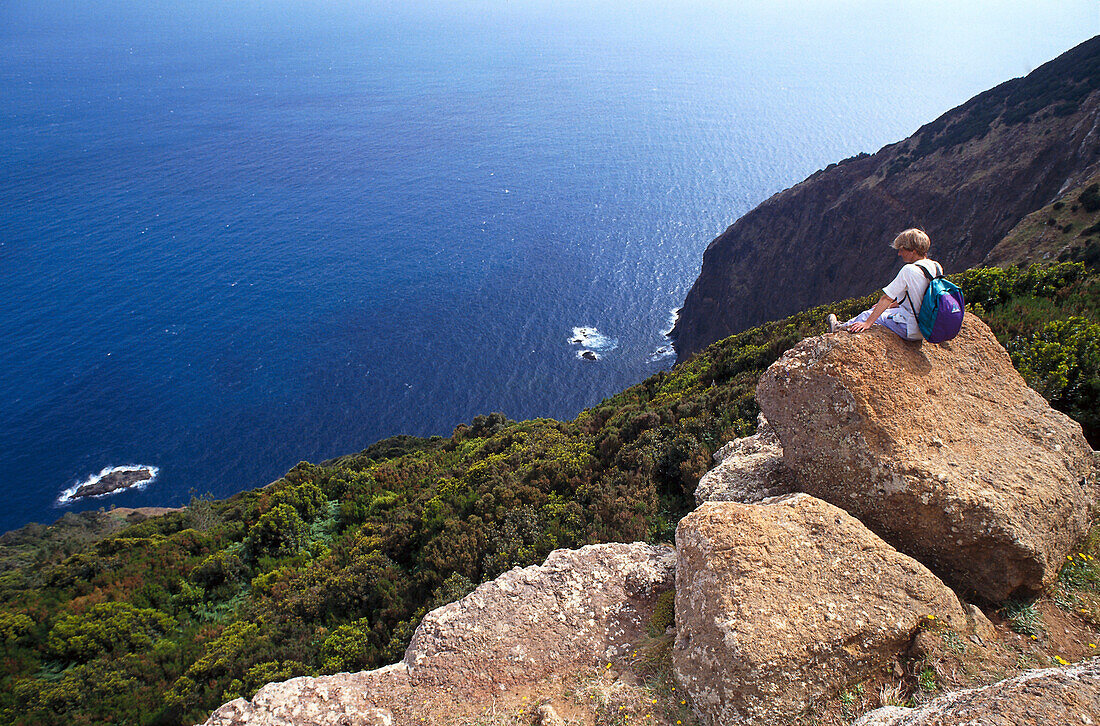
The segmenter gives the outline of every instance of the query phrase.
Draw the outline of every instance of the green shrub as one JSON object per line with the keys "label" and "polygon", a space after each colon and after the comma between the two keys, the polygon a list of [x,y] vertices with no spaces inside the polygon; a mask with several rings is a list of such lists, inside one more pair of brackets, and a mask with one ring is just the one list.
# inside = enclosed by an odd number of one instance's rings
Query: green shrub
{"label": "green shrub", "polygon": [[302,520],[306,522],[313,522],[320,513],[324,512],[327,506],[327,501],[324,493],[319,486],[309,481],[299,485],[287,487],[277,490],[272,497],[273,508],[281,504],[288,504],[296,510]]}
{"label": "green shrub", "polygon": [[1100,211],[1100,184],[1094,183],[1085,188],[1079,197],[1079,201],[1082,207],[1089,213]]}
{"label": "green shrub", "polygon": [[1095,442],[1100,428],[1100,325],[1085,318],[1075,317],[1049,322],[1027,337],[1012,342],[1009,347],[1013,363],[1030,386],[1041,394],[1056,407],[1080,422],[1090,440]]}
{"label": "green shrub", "polygon": [[14,644],[29,635],[36,625],[34,620],[24,613],[14,612],[0,612],[0,643],[7,644]]}
{"label": "green shrub", "polygon": [[353,672],[368,668],[379,657],[379,634],[371,629],[369,620],[364,617],[349,624],[337,626],[325,639],[320,649],[321,669],[324,673]]}
{"label": "green shrub", "polygon": [[250,698],[263,686],[269,683],[282,681],[301,676],[317,676],[317,671],[309,666],[293,660],[284,661],[270,661],[251,666],[241,679],[232,679],[222,695],[222,699],[227,702],[241,697]]}
{"label": "green shrub", "polygon": [[1068,556],[1059,573],[1059,579],[1065,586],[1079,590],[1100,591],[1100,568],[1092,556],[1084,553],[1076,553]]}
{"label": "green shrub", "polygon": [[675,590],[671,589],[661,594],[656,602],[648,624],[648,631],[651,636],[658,637],[666,632],[675,622]]}
{"label": "green shrub", "polygon": [[93,605],[84,613],[64,616],[54,626],[47,637],[47,647],[51,655],[66,661],[87,662],[101,655],[141,652],[152,648],[154,641],[174,627],[173,619],[161,612],[147,608],[137,608],[126,602],[111,602]]}
{"label": "green shrub", "polygon": [[1033,602],[1014,600],[1009,600],[1004,605],[1002,611],[1011,629],[1017,633],[1030,636],[1038,636],[1042,631],[1041,617],[1035,607]]}
{"label": "green shrub", "polygon": [[217,552],[207,557],[196,567],[191,571],[189,577],[191,581],[207,589],[228,585],[234,585],[248,580],[249,569],[237,552],[226,549]]}
{"label": "green shrub", "polygon": [[304,543],[308,528],[294,507],[284,503],[275,505],[266,513],[249,529],[246,542],[248,551],[254,559],[265,555],[277,557],[296,553]]}

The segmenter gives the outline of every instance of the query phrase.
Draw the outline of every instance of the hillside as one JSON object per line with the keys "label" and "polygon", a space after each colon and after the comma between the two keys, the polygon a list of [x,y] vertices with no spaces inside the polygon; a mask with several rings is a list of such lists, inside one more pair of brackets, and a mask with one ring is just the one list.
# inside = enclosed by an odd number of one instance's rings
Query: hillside
{"label": "hillside", "polygon": [[[1097,36],[1024,76],[985,92],[919,129],[915,134],[872,155],[862,154],[826,168],[760,204],[711,242],[704,254],[701,274],[689,292],[672,335],[679,360],[684,360],[713,342],[754,325],[816,305],[876,290],[893,276],[897,257],[888,245],[898,230],[917,225],[927,230],[933,241],[932,256],[953,272],[992,262],[986,258],[998,246],[997,263],[1033,258],[1017,243],[1003,242],[1026,216],[1081,190],[1100,168],[1100,40]],[[1100,212],[1080,210],[1077,231],[1100,223]],[[1065,243],[1064,222],[1042,251],[1058,253]]]}
{"label": "hillside", "polygon": [[[763,370],[802,338],[821,332],[827,312],[848,315],[867,304],[864,298],[820,307],[740,333],[712,346],[693,360],[638,384],[583,412],[573,421],[508,421],[501,415],[480,416],[447,438],[398,437],[322,464],[302,463],[267,487],[220,501],[195,499],[187,510],[144,519],[114,533],[95,524],[87,536],[26,531],[0,540],[0,722],[19,724],[184,724],[202,721],[214,707],[278,679],[375,667],[399,659],[423,614],[513,567],[537,564],[553,549],[602,542],[669,541],[679,519],[695,505],[691,493],[724,441],[752,432],[757,414],[754,387]],[[1031,386],[1082,423],[1095,447],[1100,424],[1100,272],[1073,261],[1045,268],[977,269],[958,277],[975,309],[990,324]]]}

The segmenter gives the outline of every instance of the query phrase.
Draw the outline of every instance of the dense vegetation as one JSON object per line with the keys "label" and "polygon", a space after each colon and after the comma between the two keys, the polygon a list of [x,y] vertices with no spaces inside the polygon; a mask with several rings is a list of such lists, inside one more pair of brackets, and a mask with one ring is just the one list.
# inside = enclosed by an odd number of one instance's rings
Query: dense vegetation
{"label": "dense vegetation", "polygon": [[[52,529],[26,529],[0,539],[0,722],[10,724],[184,724],[203,720],[212,708],[269,682],[298,675],[363,669],[398,660],[426,609],[451,601],[513,566],[539,563],[552,549],[605,541],[671,540],[677,520],[692,507],[692,491],[721,443],[754,430],[756,414],[754,388],[760,373],[798,340],[821,332],[828,312],[847,317],[870,303],[870,298],[821,307],[729,337],[671,371],[661,372],[581,413],[572,421],[509,421],[497,413],[478,417],[446,438],[395,437],[355,454],[317,465],[302,462],[274,484],[221,501],[195,498],[187,510],[148,519],[111,533],[96,513],[65,519],[65,536]],[[1084,424],[1095,447],[1100,431],[1100,273],[1080,261],[1043,268],[974,270],[956,277],[976,310],[990,323],[1031,385]]]}

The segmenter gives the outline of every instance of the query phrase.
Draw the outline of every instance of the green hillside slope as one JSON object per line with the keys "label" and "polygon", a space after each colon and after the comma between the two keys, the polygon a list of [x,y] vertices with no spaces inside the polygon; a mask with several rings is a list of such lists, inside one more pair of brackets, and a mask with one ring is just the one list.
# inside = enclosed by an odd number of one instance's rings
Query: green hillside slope
{"label": "green hillside slope", "polygon": [[[564,422],[540,419],[513,423],[497,413],[478,417],[446,438],[398,437],[374,444],[360,453],[317,464],[301,463],[272,485],[221,501],[195,499],[187,510],[145,519],[116,532],[95,514],[67,517],[62,529],[31,527],[0,537],[0,724],[187,724],[202,720],[221,703],[287,677],[370,668],[399,659],[422,614],[514,566],[540,563],[552,549],[608,541],[669,541],[681,516],[693,507],[692,492],[719,445],[753,430],[757,411],[753,390],[761,371],[802,338],[822,332],[826,313],[849,316],[871,302],[868,298],[813,309],[722,340],[672,371],[659,373]],[[957,277],[975,310],[991,325],[1032,387],[1082,423],[1095,447],[1100,434],[1100,272],[1080,261],[1046,267],[976,269]]]}

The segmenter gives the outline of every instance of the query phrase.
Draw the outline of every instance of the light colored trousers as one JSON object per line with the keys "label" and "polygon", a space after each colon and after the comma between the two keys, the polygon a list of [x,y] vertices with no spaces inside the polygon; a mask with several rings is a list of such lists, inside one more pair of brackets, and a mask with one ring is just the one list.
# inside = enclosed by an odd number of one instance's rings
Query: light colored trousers
{"label": "light colored trousers", "polygon": [[[911,315],[907,310],[901,307],[887,309],[876,319],[875,324],[882,325],[904,339],[908,340],[908,321]],[[853,323],[866,321],[870,316],[872,309],[868,309],[843,324],[842,327],[846,327]]]}

